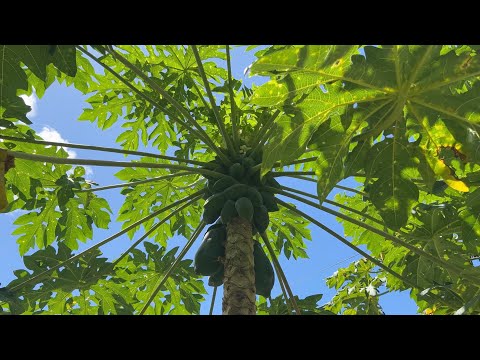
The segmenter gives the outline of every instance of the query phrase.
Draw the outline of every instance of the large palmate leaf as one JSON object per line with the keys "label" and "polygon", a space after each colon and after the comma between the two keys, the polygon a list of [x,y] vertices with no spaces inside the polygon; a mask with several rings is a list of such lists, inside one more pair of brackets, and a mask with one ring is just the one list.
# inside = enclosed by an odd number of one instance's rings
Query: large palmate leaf
{"label": "large palmate leaf", "polygon": [[352,263],[347,267],[335,272],[332,276],[327,279],[327,286],[335,288],[339,290],[335,296],[324,308],[335,313],[341,313],[345,315],[380,315],[384,314],[379,302],[380,287],[386,282],[386,278],[376,274],[372,274],[373,266],[363,258]]}
{"label": "large palmate leaf", "polygon": [[326,121],[331,117],[340,115],[350,106],[363,101],[380,101],[385,99],[384,95],[377,91],[368,92],[362,89],[346,92],[332,84],[332,91],[334,95],[330,96],[326,96],[321,89],[316,88],[304,99],[296,106],[286,105],[284,109],[286,114],[282,116],[275,122],[273,135],[265,147],[264,152],[264,161],[262,164],[262,173],[268,172],[275,162],[279,160],[286,162],[294,160],[304,153],[311,138],[313,133]]}
{"label": "large palmate leaf", "polygon": [[[399,278],[381,269],[377,270],[371,265],[371,269],[386,279],[385,285],[388,290],[392,291],[406,289],[406,281],[416,285],[412,291],[412,296],[417,299],[417,303],[422,311],[434,304],[439,313],[451,313],[470,301],[475,295],[475,287],[465,286],[464,280],[456,274],[438,266],[425,257],[409,253],[406,249],[398,247],[376,235],[358,226],[353,226],[344,221],[345,235],[352,236],[354,244],[366,244],[372,255],[404,278]],[[430,201],[431,205],[421,204],[414,208],[411,222],[396,235],[404,237],[407,242],[415,245],[436,257],[447,260],[469,271],[475,270],[471,261],[479,251],[475,246],[479,241],[466,238],[464,232],[471,231],[467,224],[462,224],[460,213],[466,211],[459,199],[450,200],[450,203],[438,204],[446,198],[423,193],[420,199],[423,204]],[[378,211],[372,203],[358,195],[351,197],[343,195],[336,197],[338,201],[375,218],[380,219]],[[337,298],[339,306],[343,306],[343,298]],[[363,216],[350,213],[349,215],[358,219]],[[364,219],[369,225],[376,225],[370,220]],[[343,209],[344,214],[349,212]],[[340,285],[344,282],[342,278]]]}
{"label": "large palmate leaf", "polygon": [[[81,193],[77,192],[86,184],[85,177],[85,169],[79,166],[75,167],[60,164],[40,166],[32,166],[31,162],[17,159],[14,167],[6,174],[7,184],[6,189],[10,204],[6,211],[12,211],[20,209],[29,211],[17,217],[13,223],[17,226],[13,233],[18,236],[19,251],[21,256],[34,247],[42,249],[56,242],[63,242],[71,249],[78,249],[78,241],[85,242],[93,237],[93,227],[107,229],[110,222],[110,205],[102,198],[92,193]],[[27,143],[13,143],[6,141],[0,143],[0,147],[6,148],[27,153],[34,153],[62,158],[67,158],[68,154],[63,148],[49,147],[40,147]],[[28,129],[28,135],[22,132],[26,127],[17,125],[16,129],[6,129],[1,132],[5,135],[28,138],[40,138]]]}
{"label": "large palmate leaf", "polygon": [[282,207],[279,211],[270,213],[270,222],[271,226],[267,230],[267,235],[269,239],[275,239],[271,245],[278,256],[281,252],[283,247],[284,255],[289,259],[292,255],[294,259],[301,258],[308,258],[306,251],[306,245],[303,239],[311,240],[311,232],[307,227],[309,223],[301,217],[288,209]]}
{"label": "large palmate leaf", "polygon": [[[165,275],[175,258],[178,246],[167,252],[165,248],[151,243],[144,243],[146,253],[136,249],[127,257],[118,263],[116,271],[111,281],[102,281],[96,286],[103,288],[105,292],[122,297],[123,301],[132,306],[132,312],[139,312],[145,304],[146,300]],[[161,288],[152,305],[148,309],[146,314],[198,314],[200,309],[200,303],[204,300],[203,296],[206,292],[203,283],[194,272],[191,260],[183,260]]]}
{"label": "large palmate leaf", "polygon": [[[319,150],[316,170],[319,201],[323,201],[335,184],[350,173],[344,169],[350,150],[357,144],[360,152],[366,143],[374,144],[365,157],[374,161],[356,169],[365,169],[373,201],[388,226],[398,229],[407,223],[410,211],[418,199],[418,190],[407,174],[410,168],[418,166],[422,176],[442,178],[456,191],[468,191],[468,187],[459,177],[455,170],[440,154],[442,148],[451,147],[464,163],[477,163],[478,134],[477,130],[479,105],[477,76],[480,70],[480,63],[474,50],[462,51],[440,46],[366,46],[362,48],[347,46],[289,46],[263,55],[252,67],[252,72],[275,77],[255,90],[252,101],[260,106],[275,106],[286,112],[274,124],[273,133],[264,150],[266,159],[262,169],[265,174],[275,161],[287,161],[302,155],[310,146]],[[408,145],[413,139],[418,141],[418,150]],[[418,164],[410,160],[413,154],[418,154]],[[335,120],[339,115],[343,120]],[[433,178],[427,180],[432,184]]]}
{"label": "large palmate leaf", "polygon": [[[135,87],[141,92],[158,101],[162,108],[156,106],[135,92],[109,72],[95,75],[96,82],[89,86],[88,92],[93,93],[87,101],[91,107],[85,109],[79,120],[87,120],[96,123],[102,129],[106,129],[112,126],[117,120],[123,122],[122,127],[127,129],[118,136],[117,140],[125,149],[136,150],[141,143],[145,146],[150,144],[156,147],[163,153],[172,145],[178,146],[180,140],[187,138],[188,142],[181,144],[193,150],[195,146],[200,147],[198,140],[182,127],[177,125],[168,114],[183,117],[173,106],[163,99],[158,100],[156,95],[149,86],[142,81],[134,81]],[[211,109],[207,107],[204,99],[206,95],[197,69],[197,65],[190,47],[186,48],[182,46],[145,46],[146,55],[136,46],[121,46],[122,50],[126,51],[125,57],[140,70],[152,74],[152,79],[163,88],[180,104],[194,113],[196,121],[201,125],[206,125],[211,122]],[[135,80],[136,74],[131,70],[125,70],[124,65],[113,58],[108,56],[102,59],[103,63],[130,81]],[[217,82],[226,78],[226,71],[210,61],[204,64],[205,70],[208,77]],[[220,46],[214,47],[200,47],[200,53],[203,59],[224,59],[226,54],[219,51]],[[216,138],[218,134],[210,134]],[[109,106],[105,107],[106,102]]]}
{"label": "large palmate leaf", "polygon": [[389,99],[387,95],[391,89],[391,85],[386,78],[386,86],[359,87],[347,89],[342,81],[342,76],[349,70],[353,60],[352,56],[358,51],[357,47],[347,46],[306,46],[304,47],[288,47],[264,56],[252,66],[252,72],[263,74],[275,73],[277,78],[268,82],[257,89],[252,98],[253,102],[263,106],[277,106],[284,107],[287,114],[292,113],[291,106],[299,112],[292,121],[285,121],[285,125],[279,120],[272,141],[268,143],[265,149],[267,160],[262,169],[266,169],[278,160],[289,160],[302,154],[316,129],[331,116],[340,115],[350,106],[365,102]]}
{"label": "large palmate leaf", "polygon": [[[68,300],[74,290],[87,290],[93,285],[97,283],[99,279],[108,275],[112,268],[111,263],[108,263],[105,258],[100,257],[101,253],[97,250],[87,255],[76,260],[55,271],[52,275],[41,278],[37,281],[24,286],[18,291],[9,292],[18,299],[22,305],[22,312],[37,313],[45,312],[53,314],[65,313],[68,305]],[[12,289],[16,286],[71,257],[72,255],[71,250],[64,244],[60,243],[57,250],[51,246],[24,257],[24,262],[27,270],[17,270],[14,272],[17,278],[10,283],[6,290]]]}
{"label": "large palmate leaf", "polygon": [[46,82],[47,78],[48,67],[51,63],[60,71],[71,77],[75,76],[77,70],[75,50],[74,46],[68,45],[0,45],[0,116],[11,121],[20,120],[27,124],[31,123],[25,115],[31,110],[17,94],[18,89],[26,92],[29,88],[26,68],[38,78],[41,82]]}
{"label": "large palmate leaf", "polygon": [[460,220],[461,224],[461,233],[467,249],[474,256],[480,253],[480,240],[479,242],[480,234],[480,187],[467,195],[465,205],[459,209],[459,213],[457,218],[453,218],[457,221]]}
{"label": "large palmate leaf", "polygon": [[[317,191],[320,202],[324,200],[339,180],[354,174],[357,170],[362,168],[360,157],[367,158],[370,146],[367,142],[359,142],[355,148],[351,150],[351,140],[356,131],[364,125],[364,121],[381,121],[388,108],[386,102],[382,102],[378,104],[360,105],[365,110],[362,112],[351,106],[346,109],[344,114],[332,117],[321,125],[311,138],[308,148],[314,150],[317,157],[316,163],[313,167],[318,178]],[[353,111],[353,115],[349,114]]]}
{"label": "large palmate leaf", "polygon": [[[65,245],[60,244],[57,253],[52,246],[24,258],[27,269],[14,271],[18,279],[11,282],[8,288],[0,289],[0,301],[7,303],[10,313],[85,314],[133,314],[140,310],[146,298],[158,282],[162,278],[174,259],[177,247],[167,252],[163,248],[147,242],[145,244],[146,254],[139,250],[134,250],[131,255],[114,266],[101,257],[101,253],[97,250],[67,265],[52,276],[46,277],[40,281],[40,285],[23,288],[22,292],[8,291],[14,286],[71,257],[72,253]],[[165,284],[150,311],[159,314],[194,314],[199,312],[201,302],[205,293],[203,282],[194,274],[191,260],[184,260],[172,275],[170,280]]]}
{"label": "large palmate leaf", "polygon": [[[122,227],[125,228],[156,210],[163,208],[181,199],[198,191],[205,186],[205,181],[199,181],[198,175],[192,174],[149,182],[144,184],[139,184],[125,189],[121,192],[125,195],[125,200],[119,211],[118,221],[122,221]],[[176,232],[184,236],[189,237],[193,231],[192,224],[198,224],[202,211],[198,204],[195,204],[175,215],[167,222],[161,225],[155,233],[155,240],[165,247],[168,239]],[[131,168],[127,168],[120,171],[116,174],[118,178],[127,182],[149,179],[170,174],[169,170],[161,169]],[[143,223],[143,227],[147,230],[153,225],[155,218]],[[137,229],[137,227],[128,232],[131,239],[135,233]],[[166,217],[169,213],[163,213],[160,218]],[[151,162],[151,160],[142,159],[142,161],[147,161]],[[188,217],[191,221],[184,221]],[[157,163],[164,163],[161,160]]]}
{"label": "large palmate leaf", "polygon": [[408,153],[407,144],[406,140],[395,136],[392,138],[375,144],[368,152],[367,157],[370,160],[366,167],[367,181],[371,178],[378,178],[375,181],[368,185],[369,199],[375,205],[386,224],[393,229],[397,229],[406,224],[411,213],[411,209],[418,199],[418,190],[415,184],[413,183],[404,169],[413,168],[414,166]]}

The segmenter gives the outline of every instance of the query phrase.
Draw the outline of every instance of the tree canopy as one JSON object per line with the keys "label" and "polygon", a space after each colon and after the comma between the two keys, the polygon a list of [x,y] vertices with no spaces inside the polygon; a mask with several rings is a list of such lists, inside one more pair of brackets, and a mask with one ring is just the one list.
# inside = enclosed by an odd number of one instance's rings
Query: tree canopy
{"label": "tree canopy", "polygon": [[[18,314],[198,314],[207,290],[202,277],[194,272],[192,260],[182,258],[206,226],[202,217],[209,178],[221,177],[212,162],[232,165],[230,154],[259,154],[260,163],[251,168],[258,172],[265,190],[275,194],[279,210],[270,212],[268,230],[257,235],[274,265],[283,293],[274,299],[257,298],[258,314],[383,314],[373,287],[383,286],[388,292],[409,289],[421,312],[440,314],[478,314],[480,310],[480,222],[480,84],[480,63],[477,46],[343,46],[325,45],[248,47],[257,57],[248,72],[269,78],[263,85],[250,87],[232,77],[229,46],[138,46],[2,45],[0,58],[0,206],[6,212],[27,211],[16,219],[14,234],[26,267],[12,270],[17,278],[0,290],[0,312]],[[45,141],[30,127],[29,108],[20,95],[35,92],[40,98],[55,81],[72,86],[90,97],[78,121],[88,121],[103,131],[119,121],[125,129],[117,139],[118,149],[72,143],[67,146],[102,152],[115,152],[139,158],[120,162],[69,158],[62,144]],[[332,300],[321,305],[319,293],[302,299],[294,294],[276,259],[281,254],[293,259],[307,258],[311,226],[317,226],[362,255],[362,259],[338,270],[326,283],[337,291]],[[114,215],[100,190],[119,186],[123,204],[115,220],[122,223],[122,230],[101,241],[94,239],[95,229],[107,229]],[[85,178],[85,165],[113,167],[120,184],[103,188]],[[345,230],[339,235],[293,204],[292,199],[335,216]],[[101,246],[125,234],[134,242],[117,260],[103,256]],[[316,194],[282,185],[283,176],[317,183]],[[327,199],[332,190],[349,177],[361,185]],[[189,239],[184,249],[169,246],[169,239],[176,234]],[[79,252],[79,243],[93,242],[89,248]]]}

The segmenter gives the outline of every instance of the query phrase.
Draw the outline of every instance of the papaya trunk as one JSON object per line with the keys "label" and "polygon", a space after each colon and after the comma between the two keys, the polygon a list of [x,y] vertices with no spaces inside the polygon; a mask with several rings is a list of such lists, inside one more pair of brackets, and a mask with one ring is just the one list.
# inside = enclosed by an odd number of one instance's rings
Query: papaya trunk
{"label": "papaya trunk", "polygon": [[223,315],[256,315],[255,294],[255,277],[254,266],[253,245],[252,226],[246,219],[239,217],[235,217],[227,224],[227,240],[225,246],[225,255],[224,294],[222,308]]}

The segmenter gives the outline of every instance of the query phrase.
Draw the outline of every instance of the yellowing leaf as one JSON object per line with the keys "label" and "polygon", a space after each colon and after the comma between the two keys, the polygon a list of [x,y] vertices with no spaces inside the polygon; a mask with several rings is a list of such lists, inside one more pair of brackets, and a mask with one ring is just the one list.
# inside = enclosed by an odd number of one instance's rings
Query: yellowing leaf
{"label": "yellowing leaf", "polygon": [[437,160],[433,169],[436,174],[441,176],[444,180],[446,184],[455,190],[462,192],[468,192],[469,188],[464,182],[455,178],[452,174],[452,170],[441,160]]}
{"label": "yellowing leaf", "polygon": [[434,314],[436,310],[436,306],[431,307],[433,308],[427,308],[424,312],[425,315],[432,315]]}
{"label": "yellowing leaf", "polygon": [[76,301],[72,301],[72,303],[66,303],[66,306],[68,310],[71,310],[76,304],[77,306],[77,302]]}
{"label": "yellowing leaf", "polygon": [[445,179],[445,183],[452,188],[458,191],[463,192],[467,192],[469,191],[469,187],[463,182],[459,180],[449,180]]}

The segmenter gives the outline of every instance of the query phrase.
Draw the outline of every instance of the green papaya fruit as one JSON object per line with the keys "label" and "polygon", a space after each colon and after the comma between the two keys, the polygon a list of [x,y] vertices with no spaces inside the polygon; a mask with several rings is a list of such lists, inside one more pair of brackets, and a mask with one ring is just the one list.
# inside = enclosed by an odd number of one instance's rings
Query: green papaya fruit
{"label": "green papaya fruit", "polygon": [[222,192],[231,186],[238,183],[237,182],[234,178],[233,178],[229,176],[225,176],[225,177],[218,179],[214,184],[211,189],[213,193],[218,193]]}
{"label": "green papaya fruit", "polygon": [[281,186],[278,182],[274,177],[270,175],[269,177],[267,174],[266,179],[266,185],[272,187],[279,189],[281,188]]}
{"label": "green papaya fruit", "polygon": [[263,200],[262,196],[257,189],[253,187],[249,187],[246,195],[251,201],[254,207],[255,206],[260,206],[263,204]]}
{"label": "green papaya fruit", "polygon": [[208,198],[204,205],[203,217],[203,221],[208,224],[215,222],[219,217],[223,207],[223,205],[226,199],[222,192],[219,194],[215,194]]}
{"label": "green papaya fruit", "polygon": [[226,225],[231,219],[239,215],[238,214],[238,213],[235,206],[235,201],[231,200],[227,200],[224,205],[222,210],[220,216],[222,223]]}
{"label": "green papaya fruit", "polygon": [[263,205],[256,207],[254,207],[254,214],[253,221],[255,226],[258,231],[258,232],[262,233],[268,228],[269,222],[269,216],[267,208]]}
{"label": "green papaya fruit", "polygon": [[234,200],[234,201],[241,197],[245,197],[246,196],[248,192],[249,186],[245,184],[235,184],[225,190],[223,193],[224,194],[226,199]]}
{"label": "green papaya fruit", "polygon": [[245,169],[249,169],[256,165],[256,164],[255,160],[250,157],[244,157],[242,160],[242,164]]}
{"label": "green papaya fruit", "polygon": [[226,227],[227,226],[222,223],[218,222],[208,227],[203,238],[203,241],[212,241],[216,243],[220,243],[224,247],[227,236]]}
{"label": "green papaya fruit", "polygon": [[246,172],[246,176],[251,178],[255,178],[256,182],[258,182],[259,185],[263,185],[262,184],[260,181],[260,169],[256,169],[256,171],[253,167],[249,167]]}
{"label": "green papaya fruit", "polygon": [[260,179],[260,170],[256,171],[252,174],[251,172],[253,168],[250,168],[247,172],[247,181],[249,185],[254,187],[258,189],[262,188],[264,185]]}
{"label": "green papaya fruit", "polygon": [[235,207],[237,211],[239,216],[251,222],[251,221],[253,217],[254,209],[252,203],[249,198],[245,197],[240,197],[235,203]]}
{"label": "green papaya fruit", "polygon": [[258,241],[254,241],[254,260],[255,280],[256,294],[260,295],[266,298],[270,296],[275,280],[273,267]]}
{"label": "green papaya fruit", "polygon": [[263,154],[263,150],[261,149],[257,150],[252,156],[253,149],[249,149],[246,153],[246,155],[252,158],[256,163],[260,163],[262,162]]}
{"label": "green papaya fruit", "polygon": [[262,191],[260,192],[261,194],[263,199],[263,203],[269,212],[272,212],[279,211],[278,205],[277,204],[276,199],[273,193],[266,191]]}
{"label": "green papaya fruit", "polygon": [[245,170],[243,166],[239,163],[237,162],[230,166],[229,171],[230,176],[238,180],[242,180],[245,174]]}
{"label": "green papaya fruit", "polygon": [[[214,171],[225,175],[228,175],[229,169],[223,165],[219,165],[214,168]],[[217,177],[216,179],[218,179]]]}
{"label": "green papaya fruit", "polygon": [[223,267],[221,260],[225,255],[226,227],[222,224],[216,224],[208,228],[201,245],[197,251],[194,258],[194,270],[196,274],[207,276],[213,275]]}
{"label": "green papaya fruit", "polygon": [[217,272],[210,276],[209,280],[208,281],[208,285],[214,287],[220,286],[223,284],[224,274],[224,266],[221,266],[221,267]]}

